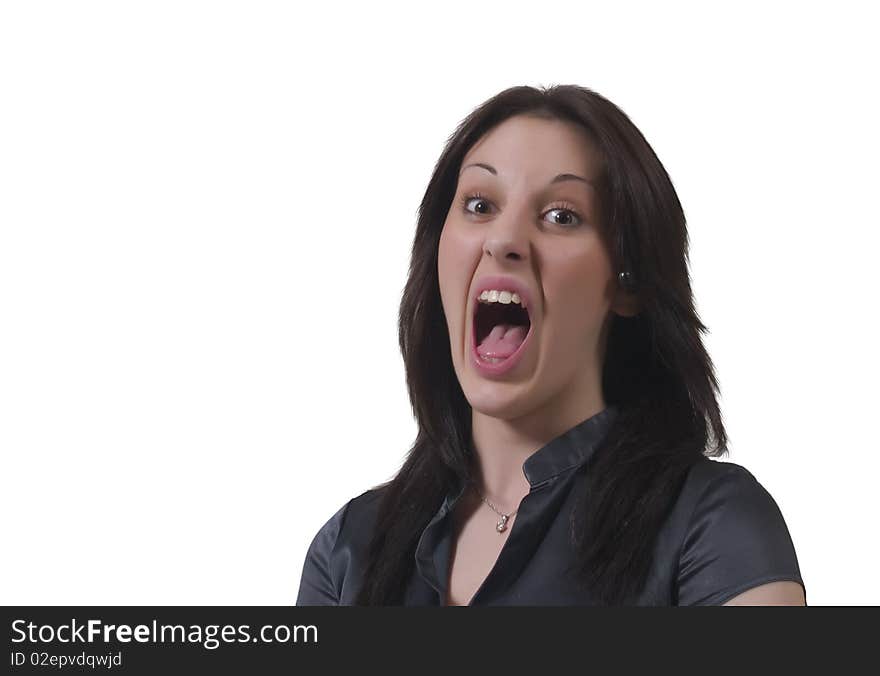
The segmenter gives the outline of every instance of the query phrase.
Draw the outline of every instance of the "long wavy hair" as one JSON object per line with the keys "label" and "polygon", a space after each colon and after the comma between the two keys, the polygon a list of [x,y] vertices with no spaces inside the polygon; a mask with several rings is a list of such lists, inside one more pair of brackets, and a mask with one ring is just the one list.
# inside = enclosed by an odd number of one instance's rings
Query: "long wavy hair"
{"label": "long wavy hair", "polygon": [[727,439],[716,395],[718,388],[713,366],[700,337],[706,330],[695,309],[688,271],[688,241],[685,215],[669,176],[644,136],[621,109],[589,88],[573,85],[543,87],[517,86],[502,91],[475,109],[453,132],[437,162],[420,205],[408,275],[399,310],[399,342],[405,366],[408,391],[419,432],[396,476],[378,487],[383,489],[357,605],[401,605],[413,570],[417,540],[455,481],[469,478],[471,455],[471,410],[454,371],[438,280],[438,247],[443,224],[455,194],[461,162],[472,145],[496,125],[515,114],[572,122],[582,127],[599,148],[605,167],[598,183],[600,226],[615,272],[630,271],[641,308],[632,318],[612,314],[601,381],[606,404],[618,406],[619,414],[578,479],[578,496],[570,530],[577,555],[577,575],[599,605],[623,605],[633,601],[646,582],[657,533],[677,498],[689,468],[703,456],[720,456],[727,452]]}

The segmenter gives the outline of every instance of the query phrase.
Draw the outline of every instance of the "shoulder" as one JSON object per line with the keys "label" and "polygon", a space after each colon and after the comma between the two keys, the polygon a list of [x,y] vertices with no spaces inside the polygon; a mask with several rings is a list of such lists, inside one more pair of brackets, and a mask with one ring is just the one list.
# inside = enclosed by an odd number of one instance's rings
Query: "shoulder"
{"label": "shoulder", "polygon": [[734,462],[714,460],[704,456],[690,469],[686,485],[690,490],[702,493],[712,484],[725,479],[729,482],[751,483],[757,481],[753,474],[743,466]]}
{"label": "shoulder", "polygon": [[749,470],[737,463],[717,461],[705,458],[694,465],[687,477],[681,495],[684,513],[688,515],[678,558],[677,591],[679,605],[718,605],[751,588],[774,581],[790,580],[803,584],[793,543],[779,505],[767,490]]}
{"label": "shoulder", "polygon": [[713,505],[719,507],[730,506],[735,503],[741,509],[748,507],[759,508],[778,507],[770,494],[754,475],[747,468],[734,462],[713,460],[704,456],[689,470],[680,495],[681,507],[692,516],[700,509],[704,510]]}
{"label": "shoulder", "polygon": [[372,531],[372,526],[377,516],[379,504],[385,490],[383,486],[370,489],[349,500],[331,515],[319,529],[312,541],[309,549],[317,554],[323,553],[329,555],[341,544],[349,542],[360,534]]}
{"label": "shoulder", "polygon": [[312,539],[305,558],[296,605],[336,605],[340,603],[344,586],[350,575],[351,568],[360,564],[360,559],[365,551],[378,511],[379,503],[386,487],[380,486],[366,491],[348,501],[334,512],[322,525]]}

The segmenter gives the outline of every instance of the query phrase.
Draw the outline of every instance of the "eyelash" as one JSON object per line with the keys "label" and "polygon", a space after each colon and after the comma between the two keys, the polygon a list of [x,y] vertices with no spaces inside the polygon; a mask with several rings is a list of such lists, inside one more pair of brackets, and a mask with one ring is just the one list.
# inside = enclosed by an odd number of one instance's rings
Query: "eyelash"
{"label": "eyelash", "polygon": [[[569,212],[575,216],[579,223],[573,224],[568,224],[556,223],[554,224],[564,228],[573,228],[580,224],[583,224],[584,220],[580,213],[567,202],[557,202],[552,205],[548,211],[558,210]],[[466,193],[461,197],[460,202],[465,213],[472,215],[480,216],[486,214],[478,214],[467,209],[467,204],[472,200],[477,199],[489,201],[487,197],[479,192]]]}

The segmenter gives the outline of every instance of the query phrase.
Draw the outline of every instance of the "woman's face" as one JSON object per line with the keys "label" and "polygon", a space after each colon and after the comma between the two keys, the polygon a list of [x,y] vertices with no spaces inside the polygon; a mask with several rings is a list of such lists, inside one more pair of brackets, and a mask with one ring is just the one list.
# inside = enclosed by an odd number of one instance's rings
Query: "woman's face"
{"label": "woman's face", "polygon": [[[462,162],[455,196],[446,218],[439,243],[438,273],[442,303],[447,322],[454,369],[470,406],[484,414],[509,420],[532,414],[567,418],[576,422],[584,411],[603,405],[601,383],[605,328],[610,309],[623,314],[634,314],[633,299],[621,295],[614,283],[610,258],[600,234],[598,195],[590,183],[601,174],[601,155],[585,132],[574,123],[521,116],[507,119],[486,134],[469,151]],[[516,283],[525,294],[530,327],[515,325],[524,318],[506,314],[514,305],[483,305],[475,301],[482,288],[516,291]],[[492,308],[479,323],[479,340],[475,339],[475,310],[480,305],[480,312]],[[481,282],[489,275],[505,277],[485,284]],[[479,353],[497,355],[487,361]]]}

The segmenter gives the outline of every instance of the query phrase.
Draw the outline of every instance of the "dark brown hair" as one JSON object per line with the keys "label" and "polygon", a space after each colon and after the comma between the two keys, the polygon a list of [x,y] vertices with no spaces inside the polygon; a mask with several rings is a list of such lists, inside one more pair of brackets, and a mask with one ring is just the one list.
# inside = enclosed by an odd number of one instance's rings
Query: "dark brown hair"
{"label": "dark brown hair", "polygon": [[606,404],[617,406],[619,414],[579,480],[579,498],[572,524],[572,536],[578,552],[578,575],[599,604],[625,604],[643,589],[657,532],[675,501],[690,467],[703,455],[719,456],[727,452],[727,440],[716,396],[718,388],[712,364],[700,337],[706,330],[695,311],[688,271],[688,241],[684,213],[670,178],[645,138],[622,110],[592,90],[571,84],[544,88],[517,86],[498,93],[467,116],[445,143],[420,205],[408,276],[399,311],[399,341],[405,365],[408,390],[418,428],[417,437],[397,475],[384,484],[363,583],[356,600],[357,605],[400,605],[413,570],[415,550],[420,536],[456,478],[468,478],[471,455],[471,410],[455,374],[438,282],[438,248],[441,231],[457,187],[458,174],[464,155],[484,134],[512,115],[527,115],[572,122],[580,126],[598,146],[605,167],[598,186],[601,227],[615,273],[629,270],[634,278],[641,311],[634,317],[611,316],[601,383]]}

